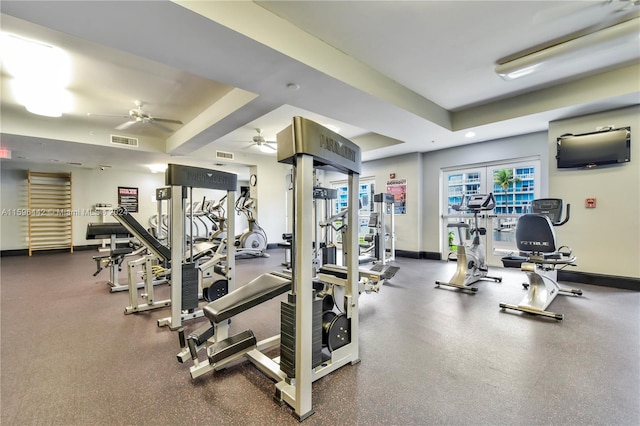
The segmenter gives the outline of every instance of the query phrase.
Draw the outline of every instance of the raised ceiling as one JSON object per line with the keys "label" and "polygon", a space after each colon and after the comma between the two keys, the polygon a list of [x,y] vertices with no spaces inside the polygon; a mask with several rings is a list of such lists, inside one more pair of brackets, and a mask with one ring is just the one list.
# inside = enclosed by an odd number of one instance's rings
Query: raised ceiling
{"label": "raised ceiling", "polygon": [[[430,150],[546,130],[549,121],[640,103],[640,49],[638,44],[613,48],[608,55],[586,53],[587,61],[514,81],[504,81],[493,72],[497,60],[550,42],[638,17],[640,7],[627,0],[585,2],[497,1],[343,1],[191,2],[187,1],[117,2],[2,1],[2,30],[58,46],[70,53],[75,74],[69,87],[75,101],[73,109],[59,118],[38,117],[18,106],[10,91],[10,75],[2,73],[2,146],[14,150],[14,158],[27,157],[29,161],[65,161],[96,167],[103,161],[118,161],[117,167],[134,168],[149,162],[173,161],[205,166],[215,164],[215,150],[236,152],[236,161],[250,165],[261,151],[247,147],[259,127],[268,141],[290,123],[292,115],[301,115],[340,129],[340,133],[363,145],[365,160]],[[143,109],[152,116],[177,119],[185,124],[167,132],[143,123],[122,131],[113,129],[124,122],[136,99],[144,102]],[[116,133],[141,139],[136,154],[109,145],[109,135]],[[463,137],[469,129],[478,134],[473,140]]]}

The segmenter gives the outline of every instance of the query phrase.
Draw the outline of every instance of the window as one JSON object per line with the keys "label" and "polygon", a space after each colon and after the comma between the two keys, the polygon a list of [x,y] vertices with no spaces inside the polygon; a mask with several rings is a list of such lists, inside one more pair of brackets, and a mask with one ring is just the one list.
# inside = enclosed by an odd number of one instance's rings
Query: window
{"label": "window", "polygon": [[[443,220],[441,227],[441,256],[446,259],[452,247],[460,243],[457,236],[446,225],[451,222],[464,222],[471,224],[473,215],[468,212],[457,210],[453,207],[463,204],[470,195],[493,192],[496,203],[495,210],[484,212],[480,216],[480,226],[487,228],[485,243],[489,265],[501,266],[500,258],[506,254],[515,250],[515,226],[518,216],[527,213],[533,199],[540,197],[540,189],[536,182],[536,178],[539,174],[539,159],[523,162],[516,162],[485,165],[443,172],[443,184],[444,206],[442,214]],[[468,233],[462,237],[467,240],[471,238]]]}

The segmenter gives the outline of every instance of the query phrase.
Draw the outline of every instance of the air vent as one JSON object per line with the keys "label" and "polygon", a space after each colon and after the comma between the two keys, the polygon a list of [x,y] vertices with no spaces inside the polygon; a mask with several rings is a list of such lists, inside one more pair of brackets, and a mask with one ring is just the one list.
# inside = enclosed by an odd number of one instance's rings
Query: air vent
{"label": "air vent", "polygon": [[133,138],[122,136],[115,135],[111,135],[111,141],[110,141],[112,144],[129,146],[130,147],[137,147],[139,146],[137,138]]}
{"label": "air vent", "polygon": [[216,151],[216,157],[217,159],[234,160],[234,154],[230,152]]}

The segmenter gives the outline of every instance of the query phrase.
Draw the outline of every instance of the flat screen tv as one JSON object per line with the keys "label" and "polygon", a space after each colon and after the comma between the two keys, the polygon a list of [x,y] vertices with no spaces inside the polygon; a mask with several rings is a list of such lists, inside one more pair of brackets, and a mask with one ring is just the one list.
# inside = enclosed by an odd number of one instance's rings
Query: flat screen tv
{"label": "flat screen tv", "polygon": [[600,165],[623,163],[630,162],[630,126],[625,128],[611,129],[575,135],[571,134],[561,136],[557,138],[557,154],[556,156],[558,168],[591,168]]}

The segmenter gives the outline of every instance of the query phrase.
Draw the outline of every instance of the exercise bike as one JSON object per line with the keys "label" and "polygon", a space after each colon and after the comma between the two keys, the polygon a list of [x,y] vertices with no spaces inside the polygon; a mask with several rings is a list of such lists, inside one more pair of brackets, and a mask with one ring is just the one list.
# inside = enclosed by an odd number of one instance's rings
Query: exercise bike
{"label": "exercise bike", "polygon": [[[492,193],[487,194],[478,194],[469,196],[466,206],[460,205],[451,207],[457,211],[469,211],[473,212],[474,220],[473,228],[469,229],[469,224],[463,222],[447,224],[447,228],[457,228],[460,243],[457,247],[457,266],[456,271],[450,281],[446,282],[440,281],[436,281],[436,286],[445,285],[475,292],[479,289],[471,285],[480,280],[493,280],[497,282],[502,282],[502,277],[488,276],[488,267],[485,260],[485,248],[480,237],[486,235],[486,228],[480,228],[478,225],[478,215],[480,211],[487,211],[492,210],[495,206],[495,199]],[[470,245],[465,245],[462,230],[467,228],[473,238]]]}
{"label": "exercise bike", "polygon": [[532,213],[521,216],[517,222],[516,231],[516,244],[521,256],[514,256],[503,258],[503,264],[507,267],[519,267],[528,275],[529,283],[523,283],[523,287],[529,291],[518,305],[499,303],[501,310],[510,309],[548,317],[558,320],[563,320],[563,315],[546,310],[558,294],[581,296],[583,290],[560,287],[557,281],[557,271],[569,266],[575,266],[576,257],[572,255],[572,250],[566,246],[557,246],[554,227],[564,225],[570,219],[570,204],[567,204],[566,217],[562,220],[563,201],[559,199],[535,199],[531,207]]}

